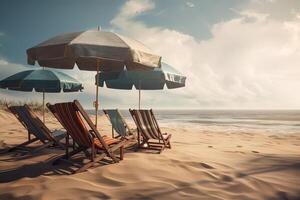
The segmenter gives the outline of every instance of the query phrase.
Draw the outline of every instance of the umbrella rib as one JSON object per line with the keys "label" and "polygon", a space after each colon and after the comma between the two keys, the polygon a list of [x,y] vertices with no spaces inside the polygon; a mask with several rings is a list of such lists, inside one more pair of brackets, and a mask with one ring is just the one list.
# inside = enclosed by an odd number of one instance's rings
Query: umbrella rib
{"label": "umbrella rib", "polygon": [[62,88],[61,84],[62,84],[60,79],[54,71],[51,71],[54,76],[56,77],[59,82],[59,86],[60,86],[59,90],[61,93]]}
{"label": "umbrella rib", "polygon": [[27,74],[24,78],[20,80],[18,87],[19,88],[21,88],[22,84],[24,83],[25,79],[31,75],[31,73]]}
{"label": "umbrella rib", "polygon": [[82,37],[82,36],[85,32],[86,31],[81,31],[74,39],[70,40],[71,41],[66,44],[70,45],[74,44],[72,43],[74,40],[78,40],[77,39]]}

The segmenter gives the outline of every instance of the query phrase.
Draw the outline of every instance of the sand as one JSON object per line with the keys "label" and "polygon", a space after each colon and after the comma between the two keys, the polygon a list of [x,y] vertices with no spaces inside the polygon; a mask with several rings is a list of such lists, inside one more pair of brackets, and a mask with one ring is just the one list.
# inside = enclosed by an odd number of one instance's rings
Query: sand
{"label": "sand", "polygon": [[[227,131],[215,131],[201,127],[162,125],[162,131],[172,133],[172,150],[166,150],[161,154],[146,151],[136,152],[127,150],[123,161],[116,164],[100,164],[82,173],[70,175],[69,165],[63,164],[54,166],[51,164],[56,157],[64,153],[62,150],[52,149],[47,149],[37,154],[30,155],[21,153],[0,154],[0,199],[86,199],[217,199],[265,199],[269,200],[282,199],[300,199],[300,134],[291,135],[283,134],[279,135],[261,132],[256,133],[244,131],[239,133]],[[2,148],[23,142],[27,135],[26,131],[12,115],[4,111],[0,111],[0,144]],[[104,116],[99,119],[101,133],[110,134],[111,127]],[[60,127],[51,115],[47,115],[47,125],[53,129]]]}

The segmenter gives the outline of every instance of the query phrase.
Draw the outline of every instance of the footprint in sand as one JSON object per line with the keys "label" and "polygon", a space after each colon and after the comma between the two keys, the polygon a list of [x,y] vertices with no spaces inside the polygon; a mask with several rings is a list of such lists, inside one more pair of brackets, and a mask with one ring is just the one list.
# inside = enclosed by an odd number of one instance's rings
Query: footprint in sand
{"label": "footprint in sand", "polygon": [[244,147],[240,145],[239,145],[235,146],[239,148]]}
{"label": "footprint in sand", "polygon": [[261,152],[255,151],[251,151],[254,153],[259,153]]}
{"label": "footprint in sand", "polygon": [[213,169],[215,168],[205,163],[200,163],[201,166],[208,169]]}
{"label": "footprint in sand", "polygon": [[208,146],[208,148],[213,148],[213,146]]}
{"label": "footprint in sand", "polygon": [[223,175],[222,178],[222,180],[228,182],[232,182],[233,180],[233,178],[229,176],[225,175]]}
{"label": "footprint in sand", "polygon": [[245,173],[239,172],[237,174],[236,172],[236,177],[241,178],[241,177],[245,177],[247,175]]}

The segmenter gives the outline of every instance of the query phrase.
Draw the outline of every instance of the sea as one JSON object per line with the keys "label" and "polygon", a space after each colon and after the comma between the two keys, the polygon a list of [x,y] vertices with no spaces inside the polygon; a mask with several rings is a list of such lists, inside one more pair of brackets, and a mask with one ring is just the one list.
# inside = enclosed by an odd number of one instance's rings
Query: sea
{"label": "sea", "polygon": [[[300,110],[154,110],[154,113],[158,122],[162,126],[172,127],[174,128],[178,127],[185,128],[196,127],[205,130],[210,130],[224,132],[224,131],[229,132],[261,132],[273,134],[300,134]],[[120,110],[125,119],[132,122],[132,119],[128,110]],[[100,116],[104,114],[99,111]],[[91,115],[94,111],[90,111]]]}

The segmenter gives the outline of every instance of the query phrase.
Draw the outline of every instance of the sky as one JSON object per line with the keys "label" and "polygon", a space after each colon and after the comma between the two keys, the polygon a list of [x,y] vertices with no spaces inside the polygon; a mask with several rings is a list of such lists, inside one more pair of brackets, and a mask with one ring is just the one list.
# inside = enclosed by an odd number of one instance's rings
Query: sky
{"label": "sky", "polygon": [[[142,106],[146,108],[165,109],[300,109],[300,0],[160,0],[130,0],[126,1],[116,0],[29,0],[25,1],[9,0],[2,0],[0,4],[0,80],[19,71],[40,67],[27,65],[26,50],[31,47],[49,38],[63,33],[94,29],[99,25],[103,30],[116,32],[140,41],[162,57],[163,61],[168,63],[187,76],[186,87],[172,90],[142,91]],[[92,108],[95,97],[94,72],[79,71],[75,66],[75,70],[63,70],[81,82],[85,88],[83,92],[77,93],[46,94],[47,101],[53,103],[77,99],[87,108]],[[100,88],[100,108],[135,108],[138,104],[138,90],[126,91]],[[0,98],[17,101],[40,101],[43,96],[39,93],[28,93],[11,91],[0,89]]]}

